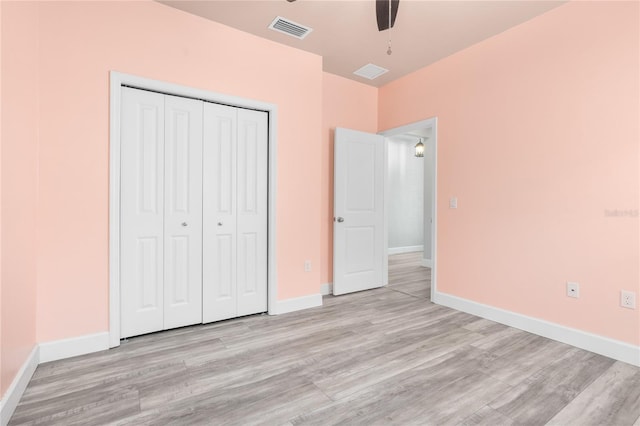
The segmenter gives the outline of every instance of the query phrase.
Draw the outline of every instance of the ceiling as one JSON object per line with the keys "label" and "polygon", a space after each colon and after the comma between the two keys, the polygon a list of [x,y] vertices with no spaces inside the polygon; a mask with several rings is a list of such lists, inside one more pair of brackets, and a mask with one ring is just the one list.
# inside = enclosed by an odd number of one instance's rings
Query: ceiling
{"label": "ceiling", "polygon": [[[196,0],[168,0],[161,3],[258,36],[323,56],[323,69],[328,72],[378,87],[432,63],[545,12],[564,3],[563,1],[536,0],[462,1],[401,0],[395,25],[390,31],[379,32],[376,25],[375,0],[300,0],[290,3],[285,0]],[[307,37],[302,40],[268,29],[276,15],[314,29]],[[369,62],[388,69],[387,73],[373,80],[356,76],[352,73]],[[389,35],[391,39],[392,55],[386,55]]]}
{"label": "ceiling", "polygon": [[425,127],[427,128],[418,129],[405,133],[391,136],[387,136],[387,138],[395,142],[400,143],[406,143],[415,145],[422,138],[425,144],[429,141],[433,131],[431,127]]}

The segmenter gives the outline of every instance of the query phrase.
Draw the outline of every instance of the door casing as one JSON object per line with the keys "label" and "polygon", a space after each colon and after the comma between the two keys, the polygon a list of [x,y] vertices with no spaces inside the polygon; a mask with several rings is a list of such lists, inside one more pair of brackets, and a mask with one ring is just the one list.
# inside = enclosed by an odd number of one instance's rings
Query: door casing
{"label": "door casing", "polygon": [[158,92],[165,94],[186,97],[243,108],[268,112],[268,221],[267,228],[268,240],[267,253],[268,259],[267,294],[268,314],[275,314],[277,298],[276,243],[277,147],[277,105],[169,83],[114,71],[110,71],[110,146],[109,175],[109,347],[116,347],[120,345],[120,178],[120,161],[121,149],[120,130],[121,108],[121,87],[126,86]]}

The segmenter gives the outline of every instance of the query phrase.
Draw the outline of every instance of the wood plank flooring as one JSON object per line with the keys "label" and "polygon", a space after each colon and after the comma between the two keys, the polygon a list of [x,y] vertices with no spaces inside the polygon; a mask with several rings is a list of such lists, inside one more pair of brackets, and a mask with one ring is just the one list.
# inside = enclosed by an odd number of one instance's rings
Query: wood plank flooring
{"label": "wood plank flooring", "polygon": [[252,316],[219,323],[189,327],[130,339],[117,349],[39,365],[9,425],[55,424],[66,425],[331,425],[335,424],[366,425],[640,425],[640,369],[611,359],[430,303],[430,269],[419,267],[419,254],[410,253],[390,257],[390,285],[384,288],[337,297],[325,296],[323,307],[277,316]]}

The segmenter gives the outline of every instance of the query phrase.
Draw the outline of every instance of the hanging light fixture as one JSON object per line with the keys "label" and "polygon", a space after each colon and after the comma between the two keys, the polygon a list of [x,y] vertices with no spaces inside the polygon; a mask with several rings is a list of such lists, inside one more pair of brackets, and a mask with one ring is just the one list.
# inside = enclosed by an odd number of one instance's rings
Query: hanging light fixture
{"label": "hanging light fixture", "polygon": [[422,141],[422,138],[420,138],[418,143],[415,146],[415,157],[424,157],[424,145]]}

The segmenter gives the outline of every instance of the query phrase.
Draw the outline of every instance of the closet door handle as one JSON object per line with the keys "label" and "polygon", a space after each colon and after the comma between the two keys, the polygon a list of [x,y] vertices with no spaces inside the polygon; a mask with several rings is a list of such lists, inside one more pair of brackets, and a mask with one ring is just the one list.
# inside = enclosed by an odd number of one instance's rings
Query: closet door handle
{"label": "closet door handle", "polygon": [[217,224],[218,226],[222,226],[224,224],[222,222],[218,222]]}
{"label": "closet door handle", "polygon": [[185,222],[181,222],[183,223],[181,224],[184,228],[185,227],[189,225]]}

